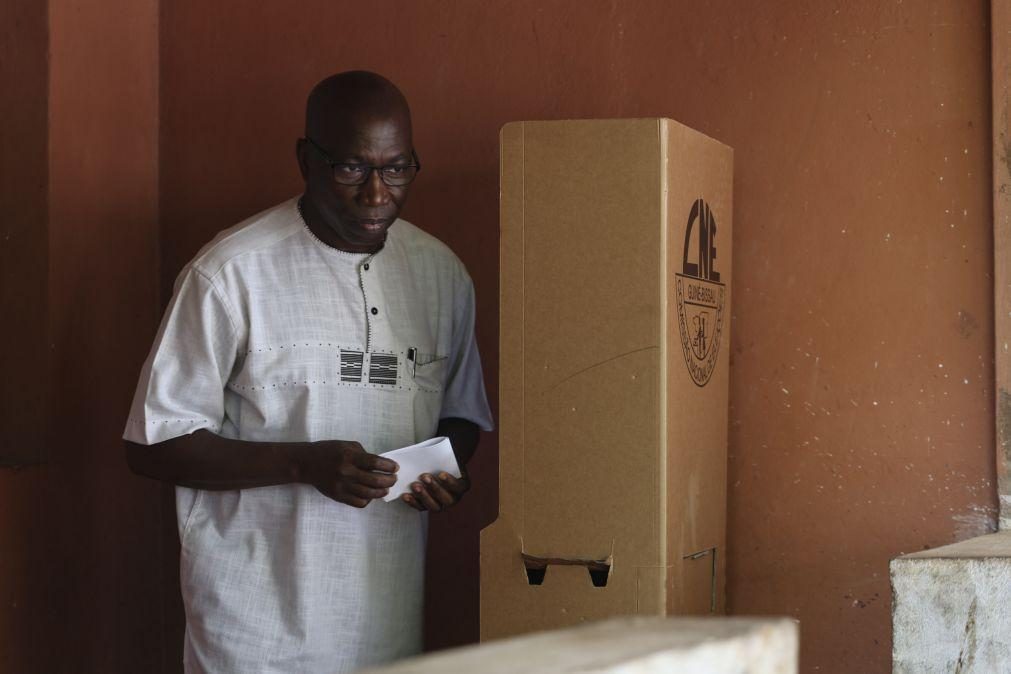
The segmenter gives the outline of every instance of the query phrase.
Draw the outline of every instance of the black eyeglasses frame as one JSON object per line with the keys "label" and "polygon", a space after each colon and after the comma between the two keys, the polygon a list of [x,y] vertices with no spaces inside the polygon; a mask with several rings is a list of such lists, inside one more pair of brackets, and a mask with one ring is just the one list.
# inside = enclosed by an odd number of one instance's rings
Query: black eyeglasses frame
{"label": "black eyeglasses frame", "polygon": [[[381,180],[388,187],[405,187],[413,182],[421,168],[421,164],[416,152],[412,149],[413,164],[399,165],[394,164],[379,166],[370,164],[337,162],[332,159],[324,148],[311,138],[307,136],[302,139],[314,147],[331,169],[334,181],[339,184],[346,186],[359,186],[367,183],[371,176],[373,171],[378,171]],[[346,182],[339,179],[337,173],[340,167],[349,167],[363,169],[367,169],[361,180],[354,182]],[[405,183],[390,182],[390,177],[386,172],[390,170],[402,170],[406,168],[411,168],[415,171]]]}

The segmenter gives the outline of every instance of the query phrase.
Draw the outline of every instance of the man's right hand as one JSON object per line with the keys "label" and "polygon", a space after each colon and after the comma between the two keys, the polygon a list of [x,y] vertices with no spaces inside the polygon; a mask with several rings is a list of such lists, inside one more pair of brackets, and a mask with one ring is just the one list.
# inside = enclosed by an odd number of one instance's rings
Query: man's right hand
{"label": "man's right hand", "polygon": [[358,508],[365,508],[372,500],[386,496],[397,479],[396,473],[399,467],[394,461],[366,452],[359,443],[352,441],[323,441],[315,444],[318,458],[314,463],[307,481],[323,494],[336,501]]}
{"label": "man's right hand", "polygon": [[216,491],[252,488],[295,483],[309,484],[333,500],[355,507],[365,507],[372,499],[384,497],[395,483],[398,466],[394,461],[366,452],[358,442],[337,440],[291,443],[255,442],[226,438],[205,430],[199,430],[191,434],[180,436],[149,446],[125,442],[128,462],[133,471],[138,474],[190,488]]}

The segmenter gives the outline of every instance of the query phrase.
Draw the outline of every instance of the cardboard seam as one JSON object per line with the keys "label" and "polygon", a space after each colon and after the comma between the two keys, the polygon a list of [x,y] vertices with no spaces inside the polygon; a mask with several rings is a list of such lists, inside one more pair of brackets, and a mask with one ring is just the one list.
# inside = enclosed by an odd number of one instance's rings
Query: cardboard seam
{"label": "cardboard seam", "polygon": [[[659,341],[660,345],[660,374],[658,382],[660,388],[659,405],[658,481],[657,487],[662,507],[658,508],[659,512],[659,553],[661,562],[668,562],[668,511],[667,447],[668,441],[668,382],[669,370],[667,336],[668,306],[668,290],[667,286],[669,257],[668,250],[668,154],[667,150],[668,126],[662,118],[658,122],[661,202],[660,207],[660,315]],[[665,581],[661,586],[661,605],[667,606],[667,585]],[[638,593],[636,600],[638,609]]]}
{"label": "cardboard seam", "polygon": [[662,615],[672,615],[666,602],[667,586],[668,579],[673,572],[674,566],[661,564],[650,566],[636,566],[632,568],[635,575],[635,594],[634,603],[636,616],[641,614],[640,599],[642,595],[641,588],[641,584],[642,578],[641,571],[659,569],[665,572],[662,577],[662,583],[660,589],[663,600],[659,604]]}
{"label": "cardboard seam", "polygon": [[526,172],[525,153],[525,122],[520,122],[521,205],[520,220],[520,248],[521,260],[520,269],[521,279],[520,304],[521,308],[520,317],[520,348],[521,352],[520,367],[520,435],[518,439],[520,444],[519,458],[521,463],[520,470],[521,481],[520,500],[518,506],[520,522],[520,531],[525,531],[526,515],[525,485],[526,487],[525,470],[526,390],[525,379],[526,365],[526,323],[525,319],[526,311],[526,284],[525,273],[526,269],[525,222],[526,209],[525,204],[525,176]]}

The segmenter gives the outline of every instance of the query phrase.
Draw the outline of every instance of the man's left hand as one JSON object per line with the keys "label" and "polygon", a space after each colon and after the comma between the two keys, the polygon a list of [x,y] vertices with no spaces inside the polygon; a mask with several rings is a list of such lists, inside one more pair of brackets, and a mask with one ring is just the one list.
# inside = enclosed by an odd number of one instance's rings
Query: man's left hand
{"label": "man's left hand", "polygon": [[402,500],[410,506],[419,511],[439,512],[457,503],[470,488],[470,480],[466,477],[457,478],[445,472],[441,472],[436,475],[426,473],[421,475],[419,480],[410,485],[410,493],[400,496]]}

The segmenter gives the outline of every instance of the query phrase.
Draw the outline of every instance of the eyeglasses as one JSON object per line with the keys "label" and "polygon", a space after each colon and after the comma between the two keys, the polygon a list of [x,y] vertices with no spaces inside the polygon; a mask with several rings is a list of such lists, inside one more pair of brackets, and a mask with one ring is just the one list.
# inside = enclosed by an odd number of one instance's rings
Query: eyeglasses
{"label": "eyeglasses", "polygon": [[324,149],[309,137],[303,138],[317,150],[332,170],[334,181],[341,185],[356,186],[366,183],[370,177],[373,170],[378,171],[382,181],[388,186],[395,187],[402,187],[411,183],[422,168],[416,154],[412,149],[413,164],[377,166],[368,164],[348,163],[341,163],[333,161]]}

